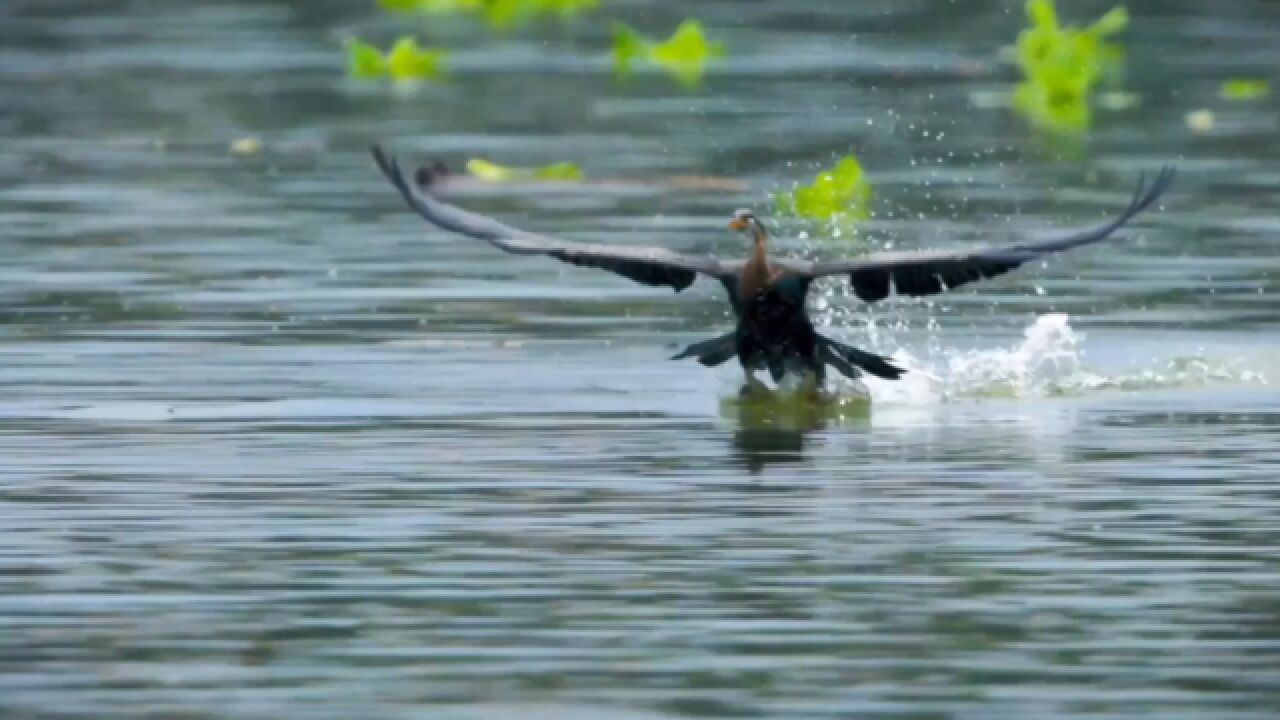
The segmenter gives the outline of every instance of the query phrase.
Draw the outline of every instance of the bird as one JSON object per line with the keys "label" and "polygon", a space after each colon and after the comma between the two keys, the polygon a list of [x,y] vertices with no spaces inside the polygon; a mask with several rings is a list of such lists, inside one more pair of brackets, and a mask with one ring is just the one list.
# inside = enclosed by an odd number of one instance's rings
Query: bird
{"label": "bird", "polygon": [[827,276],[845,276],[859,300],[872,304],[896,294],[914,297],[938,294],[972,282],[999,276],[1042,256],[1105,240],[1162,196],[1176,176],[1173,166],[1163,166],[1149,186],[1142,176],[1128,206],[1110,222],[1058,238],[969,251],[888,253],[828,261],[810,261],[770,257],[768,250],[769,233],[751,209],[735,210],[727,227],[743,234],[752,244],[747,258],[733,259],[678,253],[662,247],[570,242],[508,226],[494,218],[475,213],[433,197],[428,177],[419,172],[411,183],[395,159],[376,144],[370,147],[377,165],[413,211],[438,228],[486,242],[510,254],[548,256],[569,264],[608,271],[646,285],[683,291],[702,275],[722,284],[737,323],[731,332],[689,345],[670,359],[691,359],[712,368],[737,357],[749,384],[759,384],[757,373],[766,370],[776,384],[791,376],[813,379],[822,388],[828,366],[851,380],[867,375],[895,381],[907,371],[889,358],[844,344],[816,331],[804,305],[813,281]]}

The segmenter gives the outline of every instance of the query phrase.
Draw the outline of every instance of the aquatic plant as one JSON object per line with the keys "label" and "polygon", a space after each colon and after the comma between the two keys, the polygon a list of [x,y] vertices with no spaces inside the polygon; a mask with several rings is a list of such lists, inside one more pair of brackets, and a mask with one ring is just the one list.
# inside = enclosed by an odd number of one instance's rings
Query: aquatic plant
{"label": "aquatic plant", "polygon": [[566,19],[598,7],[600,0],[379,0],[379,4],[386,9],[397,12],[416,12],[435,15],[464,14],[483,16],[491,27],[501,29],[508,28],[523,18],[542,15],[553,15]]}
{"label": "aquatic plant", "polygon": [[851,224],[868,218],[872,187],[866,178],[861,165],[855,156],[851,154],[840,158],[832,168],[817,173],[810,184],[796,184],[791,190],[775,193],[774,201],[779,212],[817,221],[838,224]]}
{"label": "aquatic plant", "polygon": [[1014,106],[1037,125],[1061,132],[1078,133],[1087,129],[1091,122],[1090,98],[1096,84],[1105,75],[1112,72],[1123,62],[1124,50],[1119,44],[1107,40],[1127,27],[1129,16],[1124,6],[1115,7],[1092,24],[1084,28],[1060,25],[1053,0],[1028,0],[1026,8],[1031,25],[1019,34],[1015,55],[1025,78],[1014,90]]}
{"label": "aquatic plant", "polygon": [[600,0],[525,0],[532,8],[538,12],[549,14],[557,14],[563,17],[571,17],[586,11],[599,8]]}
{"label": "aquatic plant", "polygon": [[619,76],[625,76],[631,73],[635,62],[642,59],[666,70],[684,87],[695,87],[701,82],[706,66],[710,61],[724,57],[726,51],[723,42],[708,42],[701,23],[694,19],[687,19],[678,26],[669,39],[659,43],[650,42],[623,23],[614,23],[612,55],[615,73]]}
{"label": "aquatic plant", "polygon": [[443,62],[447,57],[446,51],[421,48],[413,37],[404,36],[399,38],[385,55],[376,47],[355,38],[349,38],[346,42],[349,72],[355,78],[366,79],[388,78],[398,81],[413,81],[440,78],[443,74]]}
{"label": "aquatic plant", "polygon": [[1237,78],[1224,81],[1220,87],[1220,95],[1224,100],[1243,101],[1263,98],[1269,95],[1269,84],[1266,80]]}
{"label": "aquatic plant", "polygon": [[466,164],[467,173],[481,180],[495,183],[525,181],[547,181],[578,182],[583,179],[583,172],[578,165],[568,162],[561,162],[533,168],[521,168],[505,166],[480,158],[471,158]]}
{"label": "aquatic plant", "polygon": [[348,58],[348,68],[351,75],[358,78],[374,78],[381,77],[386,74],[387,70],[386,62],[380,50],[373,46],[355,38],[348,38],[345,42]]}
{"label": "aquatic plant", "polygon": [[378,0],[378,4],[384,9],[395,12],[418,12],[432,14],[447,14],[478,11],[483,9],[488,0]]}

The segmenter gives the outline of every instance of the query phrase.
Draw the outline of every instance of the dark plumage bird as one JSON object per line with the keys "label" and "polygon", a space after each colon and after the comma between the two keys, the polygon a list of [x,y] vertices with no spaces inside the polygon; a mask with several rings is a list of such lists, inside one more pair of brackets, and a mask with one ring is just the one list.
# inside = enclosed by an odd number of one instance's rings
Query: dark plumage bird
{"label": "dark plumage bird", "polygon": [[461,209],[415,189],[394,160],[376,146],[371,149],[378,165],[413,210],[437,227],[488,242],[509,254],[546,255],[571,264],[607,270],[644,284],[683,290],[702,274],[722,283],[739,323],[731,333],[689,346],[672,359],[694,358],[707,367],[719,365],[736,356],[749,377],[765,368],[777,382],[789,373],[814,375],[821,383],[828,365],[852,380],[864,372],[891,380],[906,372],[887,359],[817,334],[805,311],[805,298],[814,279],[835,274],[848,277],[858,298],[871,303],[885,298],[894,290],[901,295],[928,296],[974,281],[997,276],[1044,255],[1104,240],[1159,198],[1173,180],[1174,168],[1164,167],[1149,187],[1141,181],[1129,205],[1114,221],[1058,239],[958,252],[880,254],[854,259],[815,262],[769,258],[766,230],[750,210],[737,210],[728,227],[748,234],[754,245],[749,257],[738,261],[676,253],[660,247],[624,246],[567,242],[513,228],[494,219]]}

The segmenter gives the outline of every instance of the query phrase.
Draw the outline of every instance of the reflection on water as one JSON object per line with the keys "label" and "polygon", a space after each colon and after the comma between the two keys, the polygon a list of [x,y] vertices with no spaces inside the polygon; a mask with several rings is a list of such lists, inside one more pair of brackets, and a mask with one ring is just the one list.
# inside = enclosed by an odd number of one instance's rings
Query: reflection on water
{"label": "reflection on water", "polygon": [[805,435],[809,429],[762,427],[744,427],[740,426],[733,436],[733,447],[738,458],[752,474],[758,474],[767,465],[773,463],[800,463],[804,458]]}
{"label": "reflection on water", "polygon": [[866,425],[871,413],[871,397],[865,394],[845,394],[837,390],[815,391],[813,387],[773,390],[757,383],[747,382],[736,397],[720,400],[721,415],[731,419],[736,426],[733,436],[733,447],[738,458],[753,474],[757,474],[767,465],[773,463],[797,463],[803,461],[806,435],[833,427],[847,427],[854,424]]}
{"label": "reflection on water", "polygon": [[[410,27],[353,2],[51,3],[0,2],[0,528],[0,718],[671,718],[1274,718],[1280,657],[1277,444],[1277,107],[1269,102],[1225,104],[1216,93],[1222,79],[1272,74],[1279,20],[1271,3],[1132,2],[1126,85],[1142,102],[1099,115],[1090,139],[1063,157],[1004,110],[969,104],[1012,80],[994,56],[1022,22],[1002,3],[716,3],[612,6],[643,30],[667,29],[692,12],[731,50],[702,91],[686,92],[659,76],[610,85],[607,21],[529,26],[494,40],[480,24],[433,17],[419,39],[453,48],[454,82],[400,95],[342,78],[340,40],[353,33],[382,43]],[[457,187],[459,201],[531,229],[578,239],[742,253],[722,219],[854,149],[875,188],[876,214],[857,237],[778,241],[789,254],[968,246],[1093,224],[1125,205],[1136,173],[1178,159],[1180,186],[1123,238],[931,301],[860,306],[834,281],[813,294],[814,311],[837,337],[897,358],[912,371],[900,382],[865,381],[873,403],[790,403],[738,396],[739,369],[667,362],[667,346],[728,328],[721,289],[697,285],[678,296],[554,262],[512,257],[424,227],[402,207],[366,155],[372,140],[459,167],[472,156],[521,167],[573,160],[598,182],[576,189]],[[1206,108],[1218,119],[1206,135],[1186,127],[1185,115]],[[654,182],[692,176],[718,183]]]}

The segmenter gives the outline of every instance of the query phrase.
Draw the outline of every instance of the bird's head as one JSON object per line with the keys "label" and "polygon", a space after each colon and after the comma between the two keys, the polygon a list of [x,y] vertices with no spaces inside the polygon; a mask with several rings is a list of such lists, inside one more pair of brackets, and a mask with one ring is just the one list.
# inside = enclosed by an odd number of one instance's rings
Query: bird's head
{"label": "bird's head", "polygon": [[765,236],[765,230],[763,226],[751,210],[744,208],[736,210],[727,226],[731,229],[741,232],[754,240],[762,240]]}

